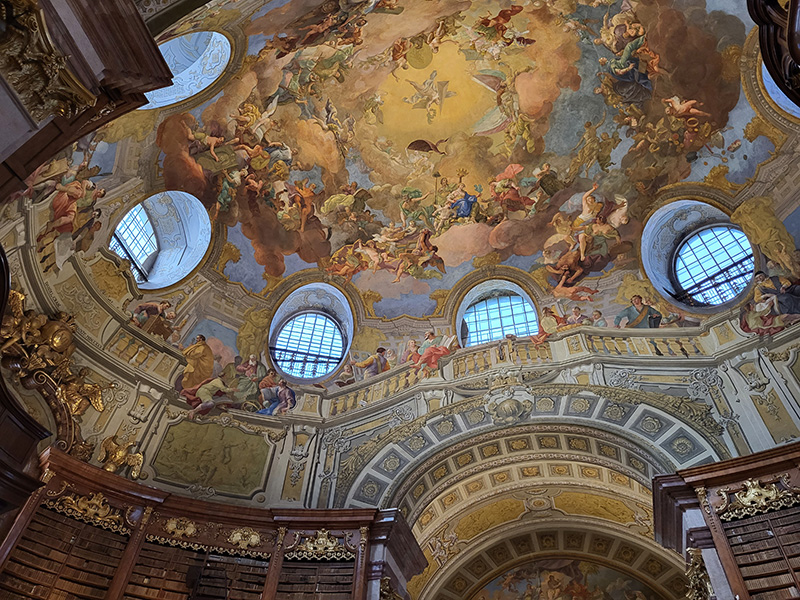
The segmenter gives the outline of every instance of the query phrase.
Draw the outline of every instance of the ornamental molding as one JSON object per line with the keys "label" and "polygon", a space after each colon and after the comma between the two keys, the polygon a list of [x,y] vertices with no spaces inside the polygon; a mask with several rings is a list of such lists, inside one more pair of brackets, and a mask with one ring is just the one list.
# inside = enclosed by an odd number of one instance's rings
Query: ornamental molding
{"label": "ornamental molding", "polygon": [[180,539],[152,534],[146,535],[146,541],[157,544],[167,546],[178,547],[184,549],[210,553],[261,559],[269,559],[271,556],[271,552],[261,552],[236,548],[228,548],[219,546],[188,541],[184,539]]}
{"label": "ornamental molding", "polygon": [[[731,456],[721,437],[726,429],[711,415],[712,407],[702,402],[683,397],[654,392],[594,385],[564,384],[519,385],[513,389],[528,392],[533,402],[542,397],[562,397],[587,393],[593,396],[616,404],[636,406],[642,404],[657,408],[687,424],[703,438],[722,460]],[[380,433],[375,434],[351,451],[349,455],[340,462],[334,504],[341,505],[356,479],[366,466],[387,445],[405,440],[422,430],[431,422],[443,417],[458,414],[465,414],[473,410],[486,407],[495,397],[492,392],[469,397],[421,416],[414,420]]]}
{"label": "ornamental molding", "polygon": [[756,479],[748,479],[739,486],[735,487],[724,487],[717,490],[717,494],[723,499],[722,504],[714,509],[721,520],[728,521],[750,517],[800,504],[800,488],[792,485],[789,480],[789,474],[786,473],[777,477],[763,481]]}
{"label": "ornamental molding", "polygon": [[103,494],[99,492],[80,497],[76,494],[71,494],[52,499],[45,499],[44,506],[75,519],[124,535],[130,535],[131,531],[119,509],[112,508]]}
{"label": "ornamental molding", "polygon": [[284,555],[285,559],[304,560],[355,560],[354,548],[347,544],[347,534],[340,541],[339,537],[332,535],[327,529],[321,529],[313,534],[307,534],[300,532],[295,533],[295,542],[287,548]]}

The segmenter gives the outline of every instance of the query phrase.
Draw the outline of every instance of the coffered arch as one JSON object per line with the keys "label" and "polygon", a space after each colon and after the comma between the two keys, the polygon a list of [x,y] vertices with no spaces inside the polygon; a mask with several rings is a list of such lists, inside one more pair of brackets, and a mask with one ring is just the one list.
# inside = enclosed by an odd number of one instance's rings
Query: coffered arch
{"label": "coffered arch", "polygon": [[414,522],[423,493],[417,493],[417,502],[411,502],[412,494],[421,485],[427,490],[440,489],[443,483],[475,471],[479,462],[500,460],[499,453],[527,457],[533,460],[537,456],[585,461],[620,472],[646,486],[654,475],[718,459],[729,454],[720,438],[723,429],[710,415],[710,407],[700,402],[651,392],[571,384],[518,385],[494,388],[480,396],[456,402],[374,436],[365,444],[356,433],[349,438],[351,448],[340,455],[336,497],[343,506],[400,506]]}
{"label": "coffered arch", "polygon": [[669,467],[662,463],[663,459],[634,444],[601,430],[583,426],[543,423],[498,430],[453,444],[420,463],[403,478],[399,478],[393,494],[384,500],[387,506],[400,506],[412,526],[421,531],[436,517],[463,503],[504,490],[523,489],[575,481],[617,489],[620,494],[627,491],[643,500],[649,497],[650,478],[656,473],[667,471]]}
{"label": "coffered arch", "polygon": [[476,594],[490,581],[514,567],[527,562],[558,559],[563,560],[571,559],[612,568],[623,573],[625,577],[644,583],[666,600],[682,598],[686,590],[683,561],[657,545],[652,539],[599,519],[573,515],[550,509],[526,509],[524,500],[506,496],[484,504],[465,514],[455,527],[465,520],[471,520],[480,529],[482,513],[492,512],[508,519],[491,525],[470,540],[461,540],[453,529],[441,529],[438,536],[422,545],[430,565],[421,574],[411,580],[408,589],[414,600],[478,600]]}

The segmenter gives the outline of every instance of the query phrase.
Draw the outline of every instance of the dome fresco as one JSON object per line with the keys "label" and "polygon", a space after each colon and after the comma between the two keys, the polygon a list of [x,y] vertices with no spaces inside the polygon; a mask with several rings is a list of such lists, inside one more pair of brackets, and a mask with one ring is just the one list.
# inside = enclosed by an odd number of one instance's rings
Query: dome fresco
{"label": "dome fresco", "polygon": [[[39,169],[23,194],[42,209],[36,229],[46,278],[58,282],[67,260],[66,245],[52,243],[46,220],[56,218],[64,202],[54,184],[64,177],[83,197],[71,244],[88,261],[109,242],[113,222],[142,199],[163,191],[193,195],[210,218],[212,246],[182,286],[143,294],[148,303],[176,293],[187,308],[174,311],[183,328],[173,334],[173,343],[186,345],[198,335],[209,335],[222,362],[268,351],[271,320],[282,300],[301,286],[323,281],[345,294],[356,324],[345,362],[363,362],[381,345],[394,365],[431,331],[437,337],[459,336],[467,289],[499,276],[521,288],[537,310],[540,342],[563,326],[695,327],[715,312],[674,301],[669,271],[647,278],[649,245],[641,245],[645,223],[657,209],[683,200],[709,206],[744,233],[757,252],[755,269],[779,278],[798,273],[799,212],[791,209],[788,198],[759,185],[759,167],[783,152],[787,134],[771,123],[787,117],[765,100],[771,89],[748,84],[761,66],[753,27],[744,7],[717,0],[530,0],[497,4],[478,0],[381,0],[334,3],[313,1],[302,3],[214,2],[176,23],[158,39],[176,76],[174,87],[156,92],[158,105],[171,104],[217,80],[215,93],[160,110],[135,111],[98,130]],[[672,229],[657,231],[659,248],[669,248],[694,227],[676,208]],[[769,329],[755,311],[744,318],[752,332]],[[188,77],[193,87],[176,91]],[[790,314],[776,328],[792,324]],[[134,310],[139,299],[121,309]]]}
{"label": "dome fresco", "polygon": [[528,597],[536,598],[592,597],[590,595],[617,600],[632,598],[638,600],[657,600],[661,597],[641,582],[612,568],[585,561],[562,559],[529,561],[512,569],[489,582],[469,600],[515,600]]}

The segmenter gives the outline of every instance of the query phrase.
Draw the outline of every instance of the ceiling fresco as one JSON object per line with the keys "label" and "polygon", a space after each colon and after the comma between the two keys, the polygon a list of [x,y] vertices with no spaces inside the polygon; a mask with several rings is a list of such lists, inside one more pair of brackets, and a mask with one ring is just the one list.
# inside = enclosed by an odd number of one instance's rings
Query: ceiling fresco
{"label": "ceiling fresco", "polygon": [[473,596],[473,600],[513,600],[531,598],[601,598],[609,600],[656,600],[661,598],[644,584],[614,569],[590,562],[565,559],[551,559],[527,563],[512,569],[488,583],[480,592]]}
{"label": "ceiling fresco", "polygon": [[[682,195],[709,202],[739,225],[769,260],[769,275],[790,276],[800,273],[794,249],[800,234],[800,212],[789,214],[782,199],[733,197],[758,179],[758,167],[775,158],[785,137],[756,113],[742,87],[747,41],[753,27],[744,7],[716,0],[544,0],[492,3],[476,0],[261,1],[215,1],[163,32],[158,41],[171,43],[170,60],[180,68],[180,89],[161,93],[164,98],[216,78],[219,65],[229,61],[226,71],[207,89],[162,108],[136,111],[99,130],[36,171],[20,196],[38,206],[37,254],[46,278],[56,278],[73,251],[87,259],[108,243],[113,227],[130,207],[161,190],[185,191],[200,200],[212,224],[214,249],[193,278],[161,293],[196,308],[183,332],[175,327],[171,341],[187,344],[198,334],[208,336],[217,356],[260,354],[273,312],[272,293],[280,287],[283,295],[304,283],[324,281],[359,294],[373,323],[359,328],[351,346],[359,360],[383,343],[399,360],[409,333],[394,342],[382,323],[415,322],[444,336],[455,333],[441,320],[448,293],[476,271],[503,269],[528,282],[539,311],[551,307],[557,323],[566,324],[576,305],[599,326],[611,326],[637,293],[662,316],[661,326],[694,326],[705,317],[668,301],[668,295],[652,285],[642,267],[644,223],[658,207]],[[205,313],[215,297],[235,289],[249,299],[243,314]],[[767,334],[791,324],[791,317],[769,323],[754,309],[747,315],[750,331]],[[188,321],[178,309],[174,325]],[[190,300],[205,293],[208,301]]]}

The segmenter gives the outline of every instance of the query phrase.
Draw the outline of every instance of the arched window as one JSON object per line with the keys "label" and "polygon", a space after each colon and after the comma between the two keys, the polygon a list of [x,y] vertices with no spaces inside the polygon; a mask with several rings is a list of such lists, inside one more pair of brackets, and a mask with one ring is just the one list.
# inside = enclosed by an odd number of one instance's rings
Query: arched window
{"label": "arched window", "polygon": [[344,355],[344,337],[338,324],[330,317],[320,312],[309,311],[294,315],[280,328],[270,349],[275,365],[286,374],[303,379],[311,379],[323,377],[333,372],[340,364]]}
{"label": "arched window", "polygon": [[467,347],[501,339],[510,334],[521,336],[525,336],[538,333],[538,319],[534,308],[526,299],[515,293],[505,291],[499,293],[495,293],[471,304],[464,314],[462,329],[462,338]]}
{"label": "arched window", "polygon": [[128,260],[137,282],[147,282],[147,274],[152,261],[148,260],[158,251],[158,245],[154,229],[148,216],[142,205],[138,205],[127,213],[114,231],[110,245],[110,249],[124,259]]}
{"label": "arched window", "polygon": [[728,225],[715,225],[695,232],[688,236],[679,247],[675,257],[674,272],[681,294],[677,299],[685,303],[712,306],[720,305],[735,299],[748,285],[753,276],[754,266],[754,258],[752,248],[745,234],[740,230]]}

